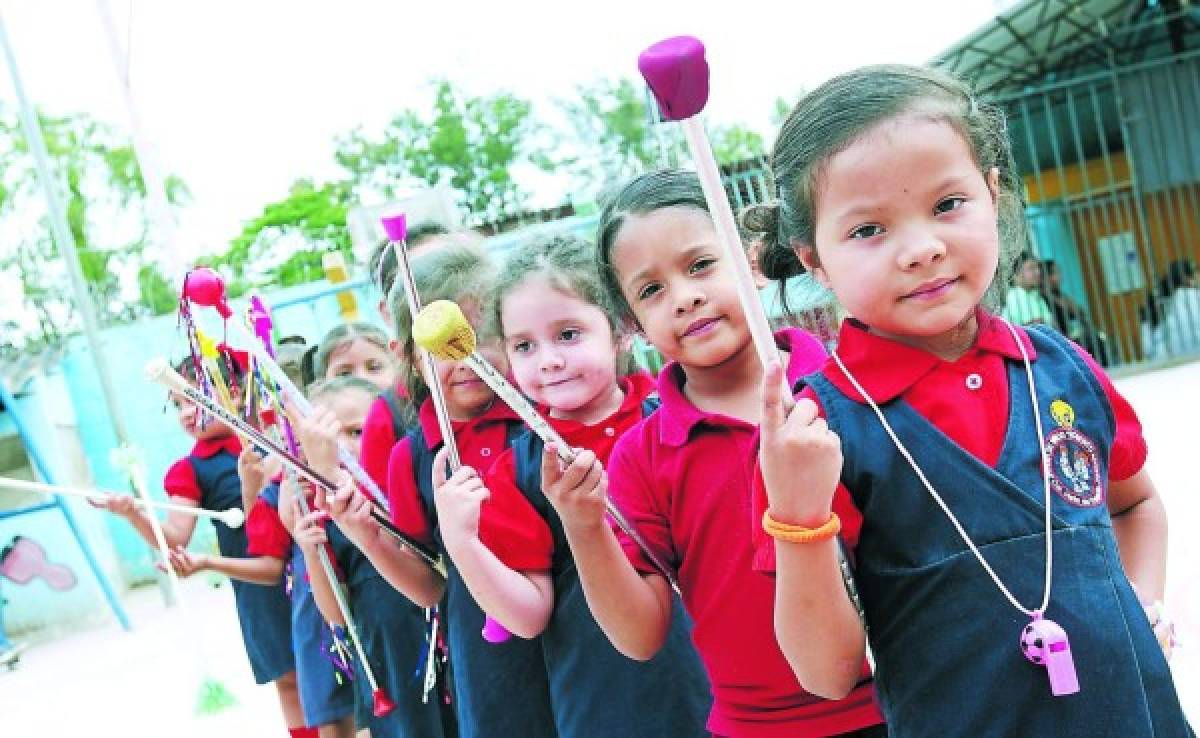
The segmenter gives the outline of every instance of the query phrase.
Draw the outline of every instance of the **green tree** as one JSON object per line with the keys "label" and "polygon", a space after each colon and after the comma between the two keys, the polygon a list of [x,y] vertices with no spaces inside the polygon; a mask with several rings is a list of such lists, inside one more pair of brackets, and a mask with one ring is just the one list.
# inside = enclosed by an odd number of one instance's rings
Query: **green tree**
{"label": "green tree", "polygon": [[336,161],[348,171],[356,192],[391,198],[407,188],[445,183],[462,194],[462,201],[476,224],[491,223],[520,212],[528,196],[513,175],[513,170],[527,164],[547,171],[553,167],[545,146],[538,141],[546,130],[531,118],[532,104],[505,92],[484,97],[465,96],[447,79],[436,80],[433,113],[427,116],[409,109],[396,116],[376,139],[357,129],[337,140]]}
{"label": "green tree", "polygon": [[325,253],[341,251],[350,261],[352,242],[346,227],[346,215],[351,197],[351,185],[347,182],[328,183],[318,187],[311,180],[301,179],[293,184],[287,197],[264,207],[261,215],[247,222],[224,254],[206,260],[210,266],[227,268],[233,277],[229,285],[229,293],[235,297],[253,286],[274,285],[289,286],[318,280],[324,277],[322,259]]}
{"label": "green tree", "polygon": [[647,110],[645,87],[626,78],[615,80],[603,80],[577,86],[575,98],[556,101],[566,115],[574,136],[573,144],[579,153],[567,162],[574,175],[588,188],[594,189],[658,166],[662,163],[662,145],[666,142],[675,143],[673,133],[666,130],[656,131]]}
{"label": "green tree", "polygon": [[[38,116],[53,173],[62,191],[67,224],[75,242],[85,280],[102,325],[174,309],[155,283],[164,281],[145,254],[149,234],[145,214],[146,187],[131,146],[107,126],[81,114],[58,117]],[[0,108],[0,218],[7,220],[6,247],[0,254],[0,269],[16,276],[22,286],[24,302],[37,327],[19,340],[22,345],[35,347],[56,342],[78,327],[71,292],[63,288],[65,268],[48,226],[45,200],[30,150],[15,112]],[[180,179],[172,177],[167,181],[168,201],[179,204],[188,194]]]}
{"label": "green tree", "polygon": [[742,126],[736,125],[715,125],[710,132],[710,141],[712,145],[714,156],[719,164],[732,164],[749,159],[761,158],[765,156],[765,151],[763,139],[761,135]]}

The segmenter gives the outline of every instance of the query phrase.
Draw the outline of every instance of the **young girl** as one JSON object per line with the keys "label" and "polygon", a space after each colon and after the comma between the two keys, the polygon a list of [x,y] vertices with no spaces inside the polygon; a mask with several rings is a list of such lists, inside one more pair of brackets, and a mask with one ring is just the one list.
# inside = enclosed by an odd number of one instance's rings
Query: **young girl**
{"label": "young girl", "polygon": [[[628,660],[611,646],[589,611],[558,515],[552,510],[543,491],[566,485],[601,485],[603,467],[617,438],[658,406],[652,378],[643,372],[617,378],[623,339],[596,267],[593,245],[568,233],[525,242],[510,254],[493,293],[490,318],[500,334],[518,388],[546,409],[551,423],[567,443],[581,451],[575,463],[561,470],[553,449],[543,449],[541,439],[527,430],[495,463],[483,488],[475,471],[465,466],[435,492],[445,547],[483,609],[525,637],[541,633],[554,715],[559,736],[707,736],[703,725],[712,700],[703,669],[688,639],[690,625],[677,598],[672,598],[673,620],[665,647],[647,664]],[[443,451],[435,461],[434,470],[445,469]]]}
{"label": "young girl", "polygon": [[[389,384],[380,386],[381,393],[371,407],[363,433],[362,444],[362,463],[366,472],[386,494],[387,463],[393,446],[415,423],[416,408],[410,401],[404,384],[395,378]],[[423,222],[408,229],[406,244],[411,258],[427,255],[444,246],[474,244],[479,241],[478,235],[469,231],[451,233],[437,222]],[[394,249],[388,241],[382,241],[370,254],[368,264],[372,278],[381,293],[378,309],[385,323],[390,327],[393,319],[388,300],[394,285],[398,264]],[[384,343],[402,364],[406,360],[393,340]]]}
{"label": "young girl", "polygon": [[[712,684],[714,703],[707,727],[718,735],[735,737],[826,736],[860,731],[860,735],[883,735],[880,715],[872,703],[869,673],[845,701],[828,702],[802,691],[772,636],[773,584],[751,572],[752,543],[744,521],[749,513],[762,372],[737,295],[732,267],[723,256],[698,178],[688,172],[667,170],[637,176],[603,205],[599,230],[598,256],[609,296],[669,362],[656,383],[662,407],[619,438],[608,463],[608,493],[656,554],[675,569],[685,605],[694,622],[693,639]],[[667,581],[629,538],[614,534],[604,519],[601,495],[564,493],[561,485],[546,489],[560,516],[594,616],[616,647],[631,658],[647,660],[662,647],[672,623],[671,592]],[[775,335],[791,381],[820,365],[826,353],[815,338],[789,328]]]}
{"label": "young girl", "polygon": [[[289,733],[294,736],[308,735],[299,703],[291,644],[289,604],[276,572],[273,580],[268,571],[252,562],[241,573],[247,581],[231,580],[245,647],[256,683],[275,682]],[[190,453],[170,467],[164,480],[164,487],[172,503],[214,510],[243,506],[242,483],[238,475],[238,459],[242,451],[239,441],[228,426],[210,417],[185,398],[171,395],[182,429],[196,441]],[[191,539],[196,523],[195,516],[172,511],[161,524],[167,544],[178,555]],[[102,506],[130,521],[140,536],[152,546],[157,546],[148,515],[132,504],[132,498],[109,498]],[[246,559],[247,538],[244,528],[230,528],[218,521],[213,521],[221,556],[236,563]],[[198,374],[190,357],[177,365],[176,370],[195,385]],[[227,375],[222,378],[231,389],[239,386],[241,377]],[[229,356],[222,358],[221,367],[223,375],[229,366],[236,367],[236,360]]]}
{"label": "young girl", "polygon": [[[454,735],[453,725],[443,725],[441,693],[436,689],[427,695],[423,688],[428,649],[436,648],[436,639],[429,639],[425,609],[399,594],[336,525],[325,524],[326,514],[318,510],[302,517],[297,514],[295,537],[303,552],[304,564],[316,602],[327,621],[344,624],[330,586],[344,586],[361,643],[378,684],[397,706],[390,714],[379,718],[371,714],[372,690],[360,660],[354,659],[361,726],[370,728],[373,738],[437,738]],[[363,423],[375,394],[375,385],[354,377],[340,377],[315,383],[307,391],[315,412],[295,425],[311,467],[327,479],[349,478],[337,463],[337,442],[357,455]],[[326,576],[316,548],[326,544],[344,582],[331,583]],[[319,507],[325,502],[324,493],[317,492],[314,503]],[[353,482],[342,482],[348,493],[355,488]]]}
{"label": "young girl", "polygon": [[835,78],[802,99],[783,126],[772,159],[781,202],[752,218],[768,239],[768,273],[779,278],[802,267],[831,289],[853,318],[844,322],[836,352],[786,413],[769,371],[764,384],[762,475],[770,507],[754,523],[775,538],[763,536],[761,568],[777,568],[776,624],[779,641],[805,688],[836,698],[853,688],[864,651],[864,629],[839,576],[836,539],[839,517],[844,541],[854,549],[858,585],[876,660],[878,690],[892,736],[1190,736],[1162,651],[1139,600],[1162,597],[1166,548],[1166,514],[1143,465],[1147,451],[1136,416],[1093,359],[1051,329],[1016,327],[979,306],[1021,227],[1019,188],[1001,114],[976,100],[963,84],[936,71],[905,67],[869,67]]}
{"label": "young girl", "polygon": [[[363,513],[364,499],[357,493],[350,499],[331,499],[328,510],[396,588],[421,605],[433,605],[445,594],[444,610],[461,737],[549,737],[555,735],[540,639],[513,638],[493,645],[483,639],[484,614],[469,593],[453,561],[449,562],[449,580],[431,583],[427,569],[417,568],[394,546],[382,538],[380,528]],[[441,433],[425,382],[434,380],[419,373],[412,335],[412,319],[403,293],[393,289],[394,328],[409,371],[405,378],[411,397],[419,403],[418,424],[394,449],[389,465],[389,496],[394,523],[402,530],[427,544],[440,546],[443,534],[435,506],[432,484],[435,452],[442,446]],[[454,427],[455,439],[464,465],[485,470],[524,428],[519,419],[464,363],[437,360],[436,369]],[[449,246],[413,262],[414,280],[423,301],[446,299],[457,301],[478,326],[479,298],[489,290],[494,272],[484,253],[475,247]],[[481,334],[478,349],[502,370],[505,364],[493,341]]]}

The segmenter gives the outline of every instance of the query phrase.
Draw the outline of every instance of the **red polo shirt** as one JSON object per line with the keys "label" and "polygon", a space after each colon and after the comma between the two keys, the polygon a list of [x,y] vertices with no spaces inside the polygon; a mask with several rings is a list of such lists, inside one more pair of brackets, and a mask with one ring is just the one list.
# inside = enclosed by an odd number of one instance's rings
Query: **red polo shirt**
{"label": "red polo shirt", "polygon": [[[360,460],[364,470],[367,474],[386,495],[388,466],[391,452],[396,443],[394,419],[390,405],[381,393],[373,402],[364,421],[361,439]],[[401,383],[394,388],[400,400],[407,398],[407,391]]]}
{"label": "red polo shirt", "polygon": [[[484,479],[490,495],[482,507],[479,534],[480,539],[501,561],[514,570],[525,571],[532,570],[545,571],[551,568],[554,545],[549,526],[518,487],[514,457],[512,450],[505,450]],[[655,381],[648,373],[640,372],[619,380],[625,396],[619,408],[606,418],[592,425],[572,421],[547,418],[550,424],[572,448],[585,448],[595,452],[602,465],[606,464],[617,439],[643,418],[642,403],[655,389]]]}
{"label": "red polo shirt", "polygon": [[247,553],[250,557],[268,556],[286,561],[291,555],[292,538],[282,523],[278,510],[261,497],[258,497],[245,523],[248,544]]}
{"label": "red polo shirt", "polygon": [[[830,736],[883,722],[867,682],[842,701],[827,701],[804,692],[780,650],[774,634],[774,580],[751,572],[753,545],[744,525],[750,510],[758,426],[696,408],[683,394],[684,373],[675,362],[664,369],[658,380],[661,409],[620,437],[608,463],[609,493],[658,556],[676,568],[686,608],[694,621],[693,639],[713,685],[714,705],[707,727],[716,734],[738,738]],[[791,329],[776,333],[777,346],[791,352],[786,372],[790,382],[819,368],[827,355],[820,343],[806,333]],[[618,534],[625,552],[639,571],[649,575],[656,571],[632,541]]]}
{"label": "red polo shirt", "polygon": [[[866,326],[850,318],[841,325],[837,353],[872,398],[880,405],[899,397],[965,450],[992,468],[998,462],[1007,430],[1010,399],[1005,359],[1022,361],[1021,350],[1002,320],[980,309],[978,313],[979,333],[974,347],[957,360],[949,363],[928,352],[870,333]],[[1110,457],[1109,477],[1117,481],[1128,479],[1141,470],[1148,452],[1139,421],[1130,404],[1119,394],[1100,366],[1081,347],[1075,347],[1105,392],[1115,416],[1116,431]],[[753,522],[756,544],[755,569],[775,571],[774,541]],[[847,397],[865,403],[837,366],[829,359],[821,373]],[[752,521],[760,521],[767,500],[758,477]],[[840,485],[835,497],[835,508],[840,514],[854,505],[847,490]],[[1038,357],[1024,329],[1015,328],[1032,362]],[[848,547],[856,546],[859,523],[844,537]],[[819,402],[810,387],[800,394]]]}
{"label": "red polo shirt", "polygon": [[235,457],[240,455],[242,448],[237,435],[232,434],[218,438],[197,440],[188,456],[177,460],[168,470],[164,478],[164,489],[169,496],[181,497],[200,504],[203,493],[198,484],[193,467],[188,458],[193,456],[204,459],[211,458],[224,450]]}
{"label": "red polo shirt", "polygon": [[[406,437],[394,446],[389,459],[386,491],[394,523],[400,530],[427,545],[434,545],[432,530],[421,499],[415,475],[410,440]],[[462,463],[475,469],[482,477],[505,449],[508,424],[519,417],[497,397],[489,409],[479,416],[468,421],[451,421]],[[418,411],[418,421],[429,447],[434,448],[443,440],[431,399],[426,398]]]}

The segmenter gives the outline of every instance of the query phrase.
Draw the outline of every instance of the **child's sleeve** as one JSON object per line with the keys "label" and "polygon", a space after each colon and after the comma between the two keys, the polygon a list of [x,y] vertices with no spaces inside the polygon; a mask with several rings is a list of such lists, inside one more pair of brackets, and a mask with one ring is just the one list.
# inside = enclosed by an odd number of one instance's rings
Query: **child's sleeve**
{"label": "child's sleeve", "polygon": [[388,487],[388,469],[391,452],[396,443],[390,408],[382,397],[377,397],[370,407],[362,429],[360,459],[364,470],[367,474],[386,495]]}
{"label": "child's sleeve", "polygon": [[292,541],[278,514],[278,510],[261,497],[256,501],[245,523],[248,543],[247,554],[252,557],[267,556],[283,560],[289,557]]}
{"label": "child's sleeve", "polygon": [[1147,458],[1148,450],[1139,419],[1131,405],[1118,391],[1101,366],[1081,347],[1073,345],[1101,386],[1108,400],[1114,414],[1115,430],[1112,447],[1110,451],[1109,475],[1110,481],[1121,481],[1131,478],[1141,470]]}
{"label": "child's sleeve", "polygon": [[[762,529],[762,519],[768,507],[768,499],[756,453],[752,485],[751,512],[751,537],[754,548],[752,566],[755,571],[774,574],[776,569],[775,540]],[[832,511],[837,514],[841,522],[841,531],[839,536],[848,550],[852,551],[856,548],[863,521],[861,513],[855,505],[848,489],[839,482],[832,501]],[[819,400],[807,387],[799,396],[808,398],[817,403],[820,416],[824,417]]]}
{"label": "child's sleeve", "polygon": [[553,538],[548,524],[516,484],[515,455],[508,449],[496,460],[491,469],[483,478],[491,496],[482,504],[479,531],[479,538],[506,566],[517,571],[550,571],[554,548]]}
{"label": "child's sleeve", "polygon": [[[610,456],[607,468],[609,497],[658,559],[674,567],[678,562],[671,536],[670,520],[664,512],[667,506],[657,499],[658,489],[644,451],[640,447],[640,433],[644,432],[642,424],[627,432],[618,440]],[[661,574],[637,543],[614,524],[613,529],[626,556],[640,574]]]}
{"label": "child's sleeve", "polygon": [[168,470],[163,481],[164,489],[169,496],[185,498],[199,504],[202,499],[202,493],[195,475],[194,469],[187,457],[177,460]]}
{"label": "child's sleeve", "polygon": [[388,498],[392,521],[399,530],[428,546],[434,546],[432,531],[428,514],[421,499],[417,484],[413,465],[410,440],[406,438],[393,446],[388,463],[387,484],[384,488]]}

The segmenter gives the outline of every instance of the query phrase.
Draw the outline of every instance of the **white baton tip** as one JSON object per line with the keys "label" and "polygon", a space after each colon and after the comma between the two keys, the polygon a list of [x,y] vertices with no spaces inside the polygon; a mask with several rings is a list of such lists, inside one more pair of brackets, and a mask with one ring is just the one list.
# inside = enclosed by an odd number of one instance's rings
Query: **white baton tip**
{"label": "white baton tip", "polygon": [[219,519],[227,526],[231,528],[238,528],[242,526],[245,521],[245,516],[244,511],[240,508],[233,507],[222,511]]}

